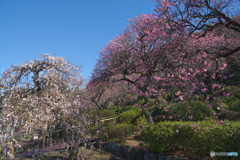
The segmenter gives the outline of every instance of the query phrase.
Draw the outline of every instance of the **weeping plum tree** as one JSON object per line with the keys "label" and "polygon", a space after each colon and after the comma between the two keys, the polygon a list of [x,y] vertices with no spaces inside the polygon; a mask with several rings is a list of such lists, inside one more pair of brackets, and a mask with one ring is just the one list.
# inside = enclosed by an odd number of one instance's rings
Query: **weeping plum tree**
{"label": "weeping plum tree", "polygon": [[141,15],[141,16],[131,20],[131,24],[127,28],[122,34],[117,36],[105,46],[105,48],[100,52],[101,56],[96,65],[92,78],[94,79],[100,77],[106,81],[114,82],[119,81],[126,81],[133,85],[132,86],[131,90],[133,94],[137,94],[143,97],[145,103],[138,105],[145,115],[146,118],[149,123],[153,122],[151,114],[157,107],[152,108],[149,101],[150,97],[161,109],[161,96],[167,92],[171,94],[172,102],[179,102],[184,101],[184,96],[191,94],[204,94],[207,102],[208,100],[207,93],[211,92],[215,89],[223,87],[216,82],[216,77],[220,76],[227,65],[223,60],[217,60],[215,56],[222,52],[221,47],[230,50],[232,42],[230,38],[225,38],[224,35],[218,35],[213,31],[200,38],[196,35],[187,36],[188,29],[176,24],[171,21],[167,21],[167,17],[161,17],[154,15]]}
{"label": "weeping plum tree", "polygon": [[[2,113],[1,119],[1,125],[6,125],[9,131],[7,140],[14,139],[15,132],[14,128],[18,128],[19,131],[28,133],[36,131],[38,129],[45,130],[48,128],[50,133],[54,128],[53,123],[60,120],[60,116],[69,117],[74,117],[78,118],[80,123],[81,133],[77,132],[78,138],[85,138],[82,136],[87,134],[87,127],[89,124],[88,117],[83,115],[84,113],[84,108],[81,108],[82,90],[83,79],[79,75],[78,68],[73,65],[68,63],[61,57],[54,57],[45,54],[41,59],[32,60],[21,65],[14,65],[12,66],[2,74],[1,83],[5,86]],[[76,147],[78,143],[78,140],[69,138],[65,138]],[[71,124],[64,122],[60,122],[67,128],[71,128]],[[79,111],[81,109],[81,114]]]}

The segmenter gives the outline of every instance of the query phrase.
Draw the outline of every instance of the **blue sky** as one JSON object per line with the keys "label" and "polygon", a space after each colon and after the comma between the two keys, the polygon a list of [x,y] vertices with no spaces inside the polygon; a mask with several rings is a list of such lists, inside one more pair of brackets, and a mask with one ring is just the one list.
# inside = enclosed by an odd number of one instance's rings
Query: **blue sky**
{"label": "blue sky", "polygon": [[81,66],[81,74],[86,78],[90,77],[96,62],[99,57],[99,52],[108,41],[124,30],[128,23],[128,19],[138,16],[145,13],[153,13],[155,6],[154,0],[77,0],[0,0],[0,71],[8,69],[13,64],[19,65],[32,59],[39,59],[41,54],[47,53],[53,56],[60,56],[69,62]]}

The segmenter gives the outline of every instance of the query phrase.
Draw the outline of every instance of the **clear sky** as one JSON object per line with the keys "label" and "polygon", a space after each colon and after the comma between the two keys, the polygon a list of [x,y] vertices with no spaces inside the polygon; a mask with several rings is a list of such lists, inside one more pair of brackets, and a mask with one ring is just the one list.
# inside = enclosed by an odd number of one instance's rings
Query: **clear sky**
{"label": "clear sky", "polygon": [[0,0],[0,71],[8,69],[13,64],[19,65],[32,59],[39,59],[41,54],[47,53],[53,56],[60,56],[69,62],[81,66],[81,72],[84,78],[89,78],[96,63],[99,56],[99,51],[103,48],[106,43],[126,28],[129,19],[145,13],[153,13],[155,6],[154,0]]}

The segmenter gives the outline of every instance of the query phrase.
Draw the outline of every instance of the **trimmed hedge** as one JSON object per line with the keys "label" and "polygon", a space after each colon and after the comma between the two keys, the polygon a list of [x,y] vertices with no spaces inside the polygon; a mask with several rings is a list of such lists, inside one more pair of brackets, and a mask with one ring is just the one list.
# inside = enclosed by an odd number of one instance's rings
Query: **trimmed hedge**
{"label": "trimmed hedge", "polygon": [[132,124],[138,127],[142,127],[146,125],[147,123],[145,116],[138,110],[129,110],[125,112],[124,112],[119,115],[117,119],[117,123],[121,123]]}
{"label": "trimmed hedge", "polygon": [[105,131],[107,132],[109,138],[117,138],[121,141],[125,141],[127,136],[129,136],[133,134],[136,130],[136,127],[134,125],[130,124],[119,124],[115,125],[111,127],[107,128],[109,129]]}
{"label": "trimmed hedge", "polygon": [[[172,122],[168,121],[162,122],[155,124],[149,125],[142,130],[141,135],[141,139],[147,144],[148,144],[152,151],[157,152],[161,152],[175,148],[181,149],[185,149],[187,156],[192,156],[196,155],[205,156],[209,155],[210,151],[221,152],[236,152],[240,153],[240,122],[231,122],[227,121],[227,123],[222,125],[223,124],[217,124],[215,120],[207,120],[209,121],[193,122],[188,121],[186,122],[178,121]],[[189,125],[193,126],[193,123],[195,123],[195,126],[199,125],[199,127],[193,127],[189,127]],[[177,134],[177,130],[179,131]]]}

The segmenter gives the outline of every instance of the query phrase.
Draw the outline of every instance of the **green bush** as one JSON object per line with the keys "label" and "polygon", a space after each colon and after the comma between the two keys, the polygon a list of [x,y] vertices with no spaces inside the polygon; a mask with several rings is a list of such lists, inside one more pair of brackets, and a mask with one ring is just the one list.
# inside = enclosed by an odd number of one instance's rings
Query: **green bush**
{"label": "green bush", "polygon": [[132,124],[138,127],[142,127],[146,125],[147,123],[145,116],[138,110],[129,110],[125,112],[124,112],[119,115],[117,119],[117,123],[121,123]]}
{"label": "green bush", "polygon": [[139,110],[139,108],[134,106],[126,106],[124,107],[125,111],[134,110]]}
{"label": "green bush", "polygon": [[240,100],[238,99],[234,100],[236,101],[232,101],[227,104],[228,105],[228,109],[232,111],[234,111],[240,113]]}
{"label": "green bush", "polygon": [[105,132],[107,132],[109,138],[117,138],[121,141],[125,141],[127,136],[129,136],[135,132],[136,131],[136,127],[134,125],[128,124],[117,124],[117,125],[107,128],[109,129]]}
{"label": "green bush", "polygon": [[206,103],[204,103],[201,101],[193,101],[186,103],[182,104],[178,103],[173,104],[171,110],[171,114],[178,116],[176,115],[179,115],[180,116],[176,118],[179,120],[184,119],[184,120],[188,120],[191,118],[187,117],[192,115],[192,119],[190,120],[197,121],[201,121],[205,119],[205,117],[213,117],[213,111],[209,108],[208,108]]}
{"label": "green bush", "polygon": [[190,112],[192,111],[193,116],[192,120],[195,121],[201,121],[205,119],[205,117],[211,117],[213,116],[213,112],[207,105],[209,104],[204,103],[201,101],[193,101],[190,103],[191,107]]}
{"label": "green bush", "polygon": [[233,111],[240,113],[240,99],[237,98],[231,95],[232,96],[226,97],[224,97],[223,100],[227,106],[227,109]]}
{"label": "green bush", "polygon": [[118,113],[119,112],[119,108],[121,112],[122,108],[121,106],[114,106],[107,109],[115,113]]}
{"label": "green bush", "polygon": [[110,110],[99,110],[97,114],[99,118],[111,117],[115,116],[115,112]]}
{"label": "green bush", "polygon": [[[142,130],[140,135],[141,139],[142,140],[147,144],[148,144],[152,151],[157,152],[162,152],[169,149],[175,148],[180,144],[181,140],[182,142],[187,141],[188,138],[193,134],[191,128],[187,126],[187,122],[183,124],[181,120],[180,122],[174,121],[176,122],[164,121],[166,122],[162,122],[154,124],[149,125]],[[180,134],[182,134],[181,139],[179,139],[179,135],[177,133],[176,135],[176,131],[180,125],[182,126]]]}
{"label": "green bush", "polygon": [[225,97],[223,97],[221,96],[216,99],[217,100],[212,101],[212,104],[214,104],[214,110],[218,110],[215,108],[219,108],[217,107],[221,108],[218,112],[221,112],[222,110],[222,107],[220,106],[226,105],[227,108],[223,108],[224,109],[225,109],[236,112],[240,113],[240,99],[232,95]]}
{"label": "green bush", "polygon": [[97,125],[99,126],[93,126],[89,128],[90,133],[93,135],[97,134],[95,133],[103,126]]}
{"label": "green bush", "polygon": [[[162,152],[166,150],[177,148],[180,149],[180,148],[185,150],[188,156],[192,156],[196,155],[205,156],[209,155],[209,151],[222,152],[231,151],[240,152],[240,122],[231,122],[227,121],[227,123],[223,125],[221,124],[217,124],[215,120],[210,120],[206,121],[201,121],[197,122],[198,127],[189,127],[189,125],[193,126],[193,122],[188,121],[186,122],[178,121],[172,122],[168,121],[150,125],[144,128],[141,133],[141,139],[147,144],[148,144],[151,149],[156,152]],[[176,130],[180,131],[177,134]]]}
{"label": "green bush", "polygon": [[219,116],[218,118],[221,120],[237,121],[240,121],[240,113],[232,111],[228,110],[230,111],[224,112],[222,112]]}
{"label": "green bush", "polygon": [[[153,112],[152,116],[158,121],[163,121],[167,120],[171,121],[180,120],[186,120],[201,121],[205,119],[205,117],[213,118],[213,110],[209,108],[208,108],[207,104],[204,103],[200,101],[190,101],[192,102],[178,103],[173,103],[169,108],[167,105],[163,103],[161,109],[157,109],[157,110]],[[172,116],[172,119],[169,119],[169,116]],[[188,117],[192,115],[192,119]],[[165,111],[164,108],[168,110],[170,111]],[[163,116],[167,117],[164,120]]]}

